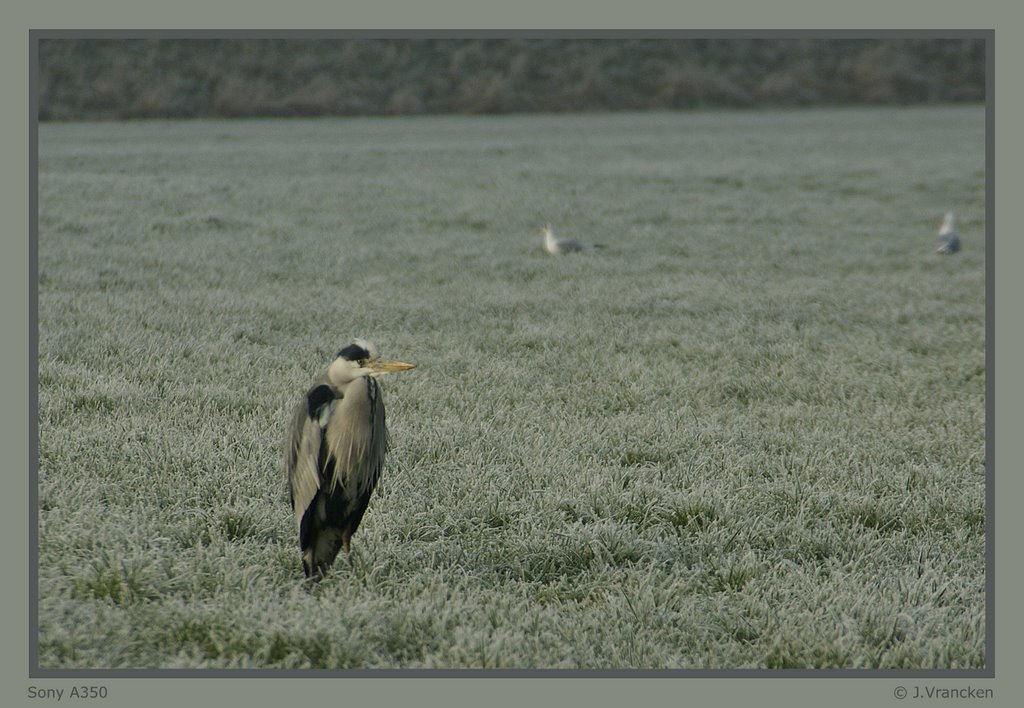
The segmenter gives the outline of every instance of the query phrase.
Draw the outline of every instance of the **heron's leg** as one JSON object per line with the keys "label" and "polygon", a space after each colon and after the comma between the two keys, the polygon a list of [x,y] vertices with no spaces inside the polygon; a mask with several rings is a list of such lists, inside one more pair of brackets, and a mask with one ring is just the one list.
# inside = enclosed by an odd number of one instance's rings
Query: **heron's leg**
{"label": "heron's leg", "polygon": [[350,550],[350,543],[352,535],[352,531],[347,528],[342,530],[342,535],[341,546],[349,565],[350,569],[354,568]]}

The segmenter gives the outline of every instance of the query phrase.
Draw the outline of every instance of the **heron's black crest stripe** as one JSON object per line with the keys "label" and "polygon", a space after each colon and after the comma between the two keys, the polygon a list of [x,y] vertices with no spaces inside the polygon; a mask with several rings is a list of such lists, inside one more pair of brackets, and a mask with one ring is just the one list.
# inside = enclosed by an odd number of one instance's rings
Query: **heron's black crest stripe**
{"label": "heron's black crest stripe", "polygon": [[314,420],[318,417],[320,409],[325,405],[329,404],[335,398],[335,394],[329,386],[325,385],[319,385],[310,390],[307,394],[307,404],[309,417]]}
{"label": "heron's black crest stripe", "polygon": [[369,351],[359,345],[351,344],[338,351],[336,356],[344,358],[349,361],[357,361],[369,359],[370,355]]}

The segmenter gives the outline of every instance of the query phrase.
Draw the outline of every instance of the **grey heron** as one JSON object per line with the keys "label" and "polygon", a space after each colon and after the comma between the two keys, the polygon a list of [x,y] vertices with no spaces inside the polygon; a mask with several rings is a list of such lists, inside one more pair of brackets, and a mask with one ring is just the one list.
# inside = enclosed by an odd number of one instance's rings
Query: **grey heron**
{"label": "grey heron", "polygon": [[555,235],[553,227],[550,223],[545,223],[540,230],[544,237],[543,246],[547,253],[551,255],[560,255],[568,253],[593,250],[596,248],[604,248],[599,244],[590,244],[567,238],[559,237]]}
{"label": "grey heron", "polygon": [[351,567],[350,542],[362,519],[379,478],[389,442],[385,419],[385,410],[377,375],[414,368],[412,364],[380,359],[373,344],[357,338],[354,343],[339,350],[325,371],[315,380],[293,412],[286,446],[285,463],[291,502],[298,534],[304,571],[307,578],[323,576],[340,551],[344,552]]}
{"label": "grey heron", "polygon": [[950,211],[946,213],[938,233],[938,246],[935,252],[949,255],[959,252],[961,248],[960,241],[955,229],[954,216],[953,212]]}

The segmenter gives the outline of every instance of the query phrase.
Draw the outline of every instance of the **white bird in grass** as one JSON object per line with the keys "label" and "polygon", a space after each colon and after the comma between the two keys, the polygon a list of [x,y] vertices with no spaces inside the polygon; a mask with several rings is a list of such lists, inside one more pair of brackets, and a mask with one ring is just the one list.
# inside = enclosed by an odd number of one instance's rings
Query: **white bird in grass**
{"label": "white bird in grass", "polygon": [[939,245],[935,252],[949,255],[959,252],[961,247],[959,238],[955,230],[954,215],[952,211],[946,213],[938,233],[938,239]]}
{"label": "white bird in grass", "polygon": [[585,243],[572,239],[559,237],[555,235],[553,227],[550,223],[546,223],[541,229],[541,232],[544,236],[543,246],[546,252],[552,255],[560,255],[575,252],[589,251],[598,248],[603,248],[604,246],[600,244],[593,244]]}

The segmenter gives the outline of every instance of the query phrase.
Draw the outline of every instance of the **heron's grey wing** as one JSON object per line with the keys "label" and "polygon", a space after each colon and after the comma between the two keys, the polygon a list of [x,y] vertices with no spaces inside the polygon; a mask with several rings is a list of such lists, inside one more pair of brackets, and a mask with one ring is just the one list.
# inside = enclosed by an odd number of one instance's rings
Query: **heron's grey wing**
{"label": "heron's grey wing", "polygon": [[961,243],[956,232],[952,232],[939,237],[939,242],[940,244],[935,252],[947,254],[959,252]]}
{"label": "heron's grey wing", "polygon": [[291,501],[297,528],[301,534],[302,519],[321,486],[321,477],[318,465],[322,431],[317,421],[309,416],[307,403],[304,399],[295,409],[292,418],[286,457],[286,468],[290,491]]}

